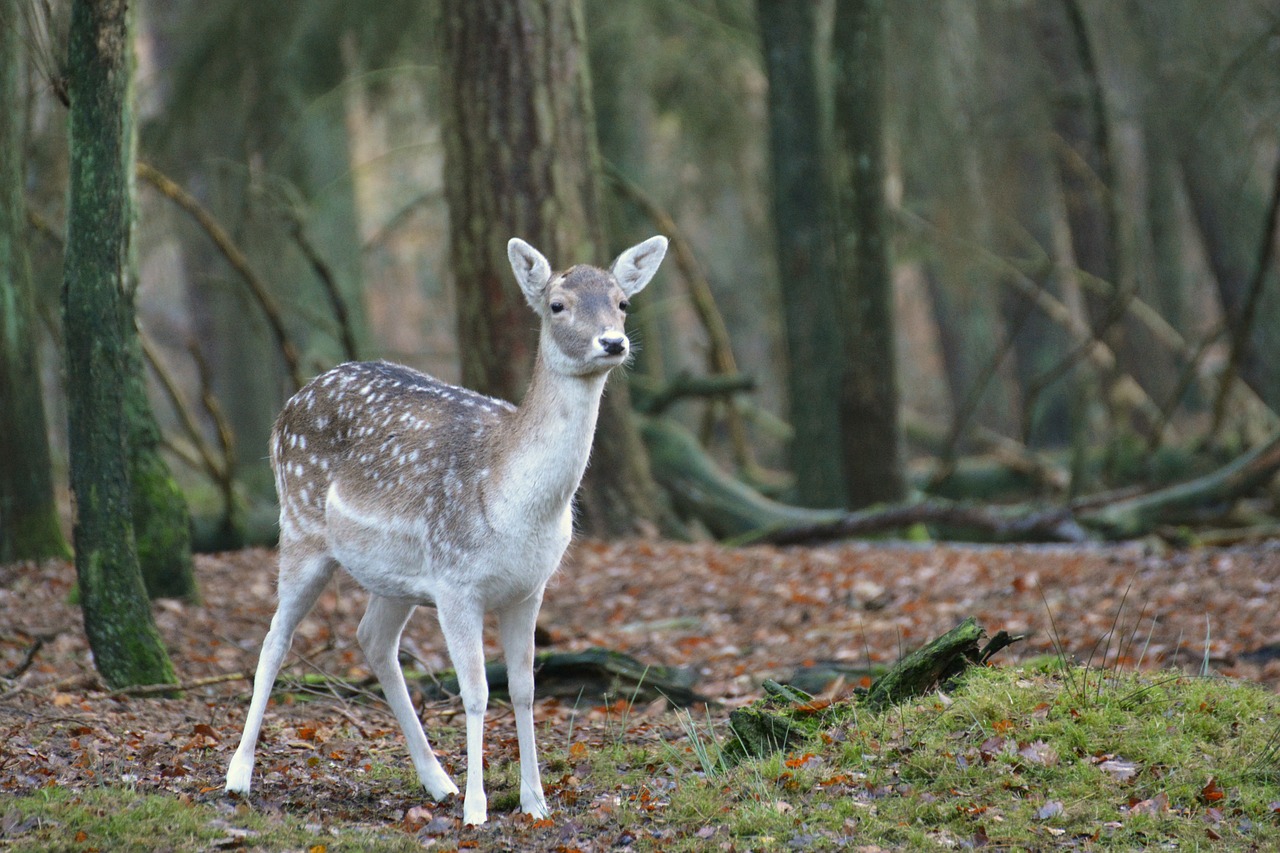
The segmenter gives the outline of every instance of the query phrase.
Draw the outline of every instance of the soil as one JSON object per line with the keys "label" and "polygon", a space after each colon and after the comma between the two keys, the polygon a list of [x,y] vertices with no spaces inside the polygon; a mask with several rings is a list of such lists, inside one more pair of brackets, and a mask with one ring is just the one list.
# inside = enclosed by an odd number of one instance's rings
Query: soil
{"label": "soil", "polygon": [[[647,663],[691,668],[697,691],[713,700],[712,717],[759,696],[761,681],[820,671],[824,688],[836,694],[867,680],[869,667],[886,664],[973,614],[989,630],[1028,635],[996,658],[1000,663],[1061,652],[1095,666],[1181,669],[1253,680],[1280,690],[1280,544],[1170,552],[1138,544],[1110,547],[982,547],[888,544],[846,544],[809,548],[744,548],[634,540],[577,543],[548,589],[540,621],[549,650],[616,649]],[[120,781],[233,810],[242,807],[221,794],[222,779],[246,712],[251,673],[274,606],[274,554],[264,549],[198,557],[202,604],[157,601],[155,616],[183,683],[230,676],[235,679],[192,687],[178,700],[110,693],[98,682],[71,593],[75,568],[62,561],[0,565],[0,792],[15,794],[53,785],[75,788]],[[348,577],[336,580],[299,631],[283,674],[296,685],[269,709],[254,780],[257,807],[296,814],[319,826],[334,821],[403,828],[421,835],[456,831],[461,803],[426,804],[411,783],[399,731],[385,704],[327,690],[325,678],[360,681],[368,675],[354,637],[364,595]],[[543,747],[563,750],[620,737],[648,740],[678,738],[678,726],[662,699],[636,708],[585,695],[540,698],[534,711]],[[456,701],[426,701],[415,693],[429,737],[455,779],[463,773],[461,707]],[[448,668],[435,617],[428,611],[415,615],[405,633],[404,652],[426,670]],[[516,759],[510,711],[496,702],[487,719],[489,776]],[[547,832],[561,833],[587,819],[572,814],[610,791],[569,798],[550,785],[553,807],[571,817]],[[486,833],[523,819],[497,812]],[[406,769],[401,775],[377,774],[379,765]],[[490,624],[488,653],[497,657]]]}

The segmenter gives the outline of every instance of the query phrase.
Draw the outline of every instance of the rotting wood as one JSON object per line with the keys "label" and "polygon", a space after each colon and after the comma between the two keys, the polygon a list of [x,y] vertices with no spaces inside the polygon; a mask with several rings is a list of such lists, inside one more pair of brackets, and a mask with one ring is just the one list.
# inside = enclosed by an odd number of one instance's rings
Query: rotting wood
{"label": "rotting wood", "polygon": [[1128,498],[1099,505],[1088,511],[1076,513],[1080,523],[1106,537],[1113,539],[1131,538],[1148,532],[1158,525],[1165,513],[1234,499],[1263,485],[1280,470],[1280,433],[1276,433],[1266,442],[1210,473],[1198,478]]}
{"label": "rotting wood", "polygon": [[794,686],[766,680],[762,686],[766,696],[749,706],[734,710],[729,717],[730,734],[724,748],[730,760],[764,756],[777,751],[791,749],[831,727],[852,718],[861,711],[881,712],[889,706],[927,693],[947,684],[970,667],[985,665],[996,653],[1022,638],[1001,630],[983,644],[988,634],[971,615],[951,630],[904,657],[873,683],[867,693],[833,702],[816,698]]}
{"label": "rotting wood", "polygon": [[980,505],[936,498],[875,507],[857,511],[805,509],[771,500],[721,469],[682,426],[667,418],[642,418],[640,430],[649,450],[654,475],[683,516],[700,521],[714,536],[730,544],[800,545],[885,533],[922,524],[942,529],[949,537],[1004,541],[1082,542],[1091,539],[1124,539],[1144,535],[1156,529],[1173,512],[1236,499],[1261,487],[1280,470],[1280,431],[1272,439],[1203,476],[1137,495],[1130,491],[1085,497],[1069,505],[1045,506],[1032,504]]}

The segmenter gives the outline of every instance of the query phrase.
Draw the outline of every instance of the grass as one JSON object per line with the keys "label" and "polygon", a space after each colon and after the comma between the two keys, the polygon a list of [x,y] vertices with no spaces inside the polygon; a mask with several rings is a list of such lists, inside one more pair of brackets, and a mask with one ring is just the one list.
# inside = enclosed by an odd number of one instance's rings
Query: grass
{"label": "grass", "polygon": [[1278,697],[1245,683],[1176,674],[1090,673],[1087,694],[1079,692],[1086,674],[1051,660],[1033,669],[993,668],[974,670],[951,695],[937,694],[878,714],[860,713],[857,724],[839,724],[791,753],[728,766],[709,743],[708,729],[686,717],[684,745],[667,751],[675,783],[662,815],[666,825],[700,828],[683,846],[697,850],[708,832],[751,849],[783,845],[826,847],[846,843],[894,848],[940,849],[963,845],[1039,848],[1063,843],[1113,849],[1280,846],[1280,769],[1274,750],[1280,704]]}
{"label": "grass", "polygon": [[[543,763],[553,820],[532,823],[507,813],[518,807],[517,762],[498,758],[487,772],[493,823],[483,829],[432,838],[444,850],[471,840],[486,849],[575,849],[574,838],[591,840],[590,847],[628,846],[634,850],[829,849],[844,845],[926,850],[973,846],[1031,850],[1070,845],[1087,849],[1280,849],[1280,697],[1247,683],[1175,673],[1092,672],[1048,657],[1021,666],[974,668],[955,687],[874,714],[860,708],[788,753],[755,760],[731,761],[722,750],[730,733],[722,718],[681,712],[665,737],[636,738],[619,734],[617,722],[596,731],[580,728],[561,747],[548,742]],[[20,826],[12,849],[199,849],[240,844],[255,849],[420,849],[422,840],[394,825],[364,826],[329,820],[324,827],[305,823],[307,817],[213,797],[203,801],[106,786],[78,791],[47,789],[6,802],[5,826]],[[371,768],[370,779],[394,775],[394,797],[412,805],[414,782],[398,757],[387,769]]]}
{"label": "grass", "polygon": [[259,813],[245,805],[195,803],[181,797],[142,793],[127,787],[104,786],[80,790],[45,788],[36,793],[11,799],[5,805],[4,821],[17,838],[0,842],[4,849],[101,851],[166,849],[187,850],[244,848],[309,850],[321,853],[330,848],[394,850],[421,850],[411,837],[383,827],[344,827],[333,830],[306,825],[301,819],[287,815]]}
{"label": "grass", "polygon": [[1064,665],[1061,658],[1047,657],[1022,668],[975,669],[951,695],[938,694],[876,714],[862,711],[788,754],[739,763],[728,760],[722,748],[730,734],[714,720],[676,712],[682,736],[647,754],[617,740],[593,752],[581,786],[624,791],[610,821],[645,849],[646,830],[655,849],[702,849],[715,837],[753,850],[789,845],[821,848],[847,843],[917,849],[989,844],[1020,849],[1061,843],[1114,848],[1280,845],[1280,763],[1276,759],[1280,699],[1248,684],[1172,673],[1145,675]]}

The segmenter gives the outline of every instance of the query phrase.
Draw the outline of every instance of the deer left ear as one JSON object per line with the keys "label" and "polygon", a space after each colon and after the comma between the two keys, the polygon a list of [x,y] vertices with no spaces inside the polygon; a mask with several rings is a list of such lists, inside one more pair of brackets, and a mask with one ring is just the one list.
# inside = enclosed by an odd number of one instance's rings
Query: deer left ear
{"label": "deer left ear", "polygon": [[655,236],[624,251],[612,264],[611,271],[625,294],[630,297],[642,290],[655,275],[668,247],[668,239],[662,236]]}

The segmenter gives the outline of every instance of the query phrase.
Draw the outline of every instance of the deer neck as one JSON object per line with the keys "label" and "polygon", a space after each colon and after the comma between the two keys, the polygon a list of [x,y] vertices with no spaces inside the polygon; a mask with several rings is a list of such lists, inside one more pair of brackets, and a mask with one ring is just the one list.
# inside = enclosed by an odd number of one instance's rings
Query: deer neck
{"label": "deer neck", "polygon": [[590,453],[607,372],[582,376],[571,376],[552,371],[547,365],[540,348],[530,384],[504,438],[503,459],[501,466],[503,488],[531,519],[557,520],[567,507],[582,478]]}

